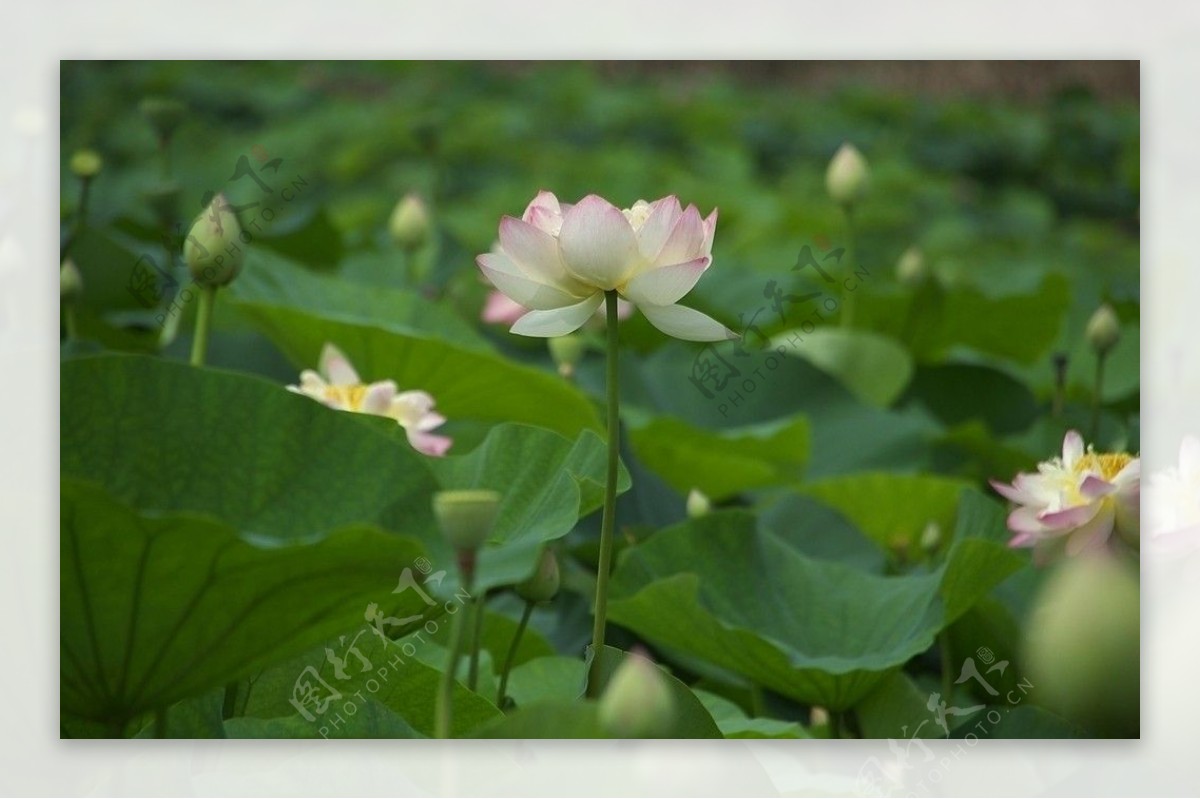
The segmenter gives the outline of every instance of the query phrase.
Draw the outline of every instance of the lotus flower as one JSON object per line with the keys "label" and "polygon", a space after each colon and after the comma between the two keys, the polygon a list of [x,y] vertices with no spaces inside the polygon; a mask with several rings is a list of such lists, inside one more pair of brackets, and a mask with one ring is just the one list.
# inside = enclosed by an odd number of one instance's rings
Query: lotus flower
{"label": "lotus flower", "polygon": [[430,432],[444,423],[446,419],[433,410],[435,403],[431,395],[426,392],[417,390],[399,392],[395,381],[387,380],[364,384],[346,356],[332,344],[326,343],[321,353],[318,371],[305,370],[301,373],[299,386],[288,386],[288,390],[311,397],[334,409],[394,418],[405,429],[409,443],[417,450],[430,456],[443,456],[452,443],[452,438],[436,435]]}
{"label": "lotus flower", "polygon": [[1009,543],[1014,547],[1035,547],[1036,560],[1043,563],[1063,548],[1068,556],[1105,547],[1114,531],[1135,546],[1139,533],[1140,487],[1140,459],[1125,453],[1096,453],[1089,447],[1085,453],[1082,437],[1073,429],[1065,435],[1062,456],[1039,464],[1037,473],[1019,473],[1011,485],[990,481],[994,489],[1018,505],[1008,516],[1008,526],[1016,534]]}
{"label": "lotus flower", "polygon": [[703,220],[693,204],[684,209],[674,195],[649,203],[641,200],[623,211],[597,195],[589,195],[574,205],[560,203],[553,193],[542,191],[531,202],[520,219],[505,217],[499,226],[500,250],[478,256],[477,263],[490,282],[513,302],[529,310],[510,329],[515,334],[539,337],[561,336],[577,330],[603,305],[605,292],[614,290],[641,309],[651,324],[669,335],[686,340],[709,341],[737,338],[726,327],[702,313],[676,303],[691,290],[710,264],[717,212]]}
{"label": "lotus flower", "polygon": [[1150,502],[1148,510],[1154,547],[1161,552],[1177,552],[1200,547],[1200,438],[1188,434],[1181,443],[1177,466],[1152,475],[1149,482]]}

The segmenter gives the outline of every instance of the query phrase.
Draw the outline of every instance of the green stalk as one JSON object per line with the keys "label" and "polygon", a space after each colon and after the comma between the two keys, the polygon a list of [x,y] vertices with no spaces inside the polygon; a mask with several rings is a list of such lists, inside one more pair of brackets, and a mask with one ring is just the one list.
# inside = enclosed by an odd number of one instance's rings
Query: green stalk
{"label": "green stalk", "polygon": [[941,676],[942,698],[946,703],[950,703],[953,690],[953,673],[951,669],[951,650],[949,638],[947,632],[943,631],[938,637],[941,666]]}
{"label": "green stalk", "polygon": [[619,297],[614,289],[605,292],[607,329],[607,363],[606,386],[607,400],[608,454],[595,603],[595,614],[592,641],[592,661],[587,686],[587,697],[594,698],[598,695],[601,657],[604,647],[609,576],[612,559],[615,519],[619,448],[618,332],[617,302]]}
{"label": "green stalk", "polygon": [[[851,270],[854,270],[856,254],[856,241],[852,207],[850,204],[843,204],[841,208],[844,216],[846,233],[846,258]],[[841,327],[848,328],[853,326],[855,300],[857,285],[855,291],[846,291],[843,296],[842,306]]]}
{"label": "green stalk", "polygon": [[233,718],[236,714],[236,705],[239,686],[237,682],[232,682],[225,685],[222,709],[222,719],[227,720]]}
{"label": "green stalk", "polygon": [[1092,409],[1089,441],[1096,443],[1099,432],[1101,401],[1106,353],[1097,353],[1097,358],[1094,387],[1092,401]]}
{"label": "green stalk", "polygon": [[473,604],[473,627],[470,644],[469,668],[467,686],[471,690],[475,692],[478,684],[479,656],[484,614],[484,606],[485,592],[483,596],[477,597]]}
{"label": "green stalk", "polygon": [[520,621],[509,648],[502,668],[497,696],[497,706],[503,709],[509,675],[519,646],[520,641],[531,617],[535,603],[527,601]]}
{"label": "green stalk", "polygon": [[190,363],[194,366],[203,366],[205,361],[212,313],[216,297],[216,287],[210,286],[201,287]]}
{"label": "green stalk", "polygon": [[841,711],[829,710],[829,730],[830,738],[839,740],[842,736],[842,716]]}
{"label": "green stalk", "polygon": [[67,341],[75,341],[78,337],[78,330],[76,314],[73,305],[69,304],[64,304],[62,308],[63,320],[64,320],[66,337]]}
{"label": "green stalk", "polygon": [[[441,676],[436,708],[435,727],[435,737],[443,739],[451,737],[453,687],[462,644],[465,611],[461,606],[452,621],[449,660]],[[472,571],[464,571],[463,578],[464,588],[469,594],[473,583]]]}

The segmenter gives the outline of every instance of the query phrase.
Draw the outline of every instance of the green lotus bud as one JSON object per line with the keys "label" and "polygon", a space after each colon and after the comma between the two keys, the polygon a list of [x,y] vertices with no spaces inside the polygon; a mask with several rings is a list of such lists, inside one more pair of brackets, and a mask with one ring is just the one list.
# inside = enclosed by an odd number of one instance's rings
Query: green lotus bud
{"label": "green lotus bud", "polygon": [[867,191],[869,182],[869,169],[865,158],[852,144],[844,143],[835,154],[829,163],[826,174],[826,188],[831,198],[840,205],[851,205],[864,197]]}
{"label": "green lotus bud", "polygon": [[612,676],[599,702],[598,712],[600,724],[613,736],[625,738],[659,737],[668,733],[674,719],[674,704],[665,675],[645,656],[632,652],[627,655]]}
{"label": "green lotus bud", "polygon": [[712,507],[710,499],[702,492],[698,489],[694,488],[690,490],[686,499],[686,511],[689,518],[697,518],[706,515],[711,512]]}
{"label": "green lotus bud", "polygon": [[1108,554],[1072,558],[1053,574],[1037,598],[1027,628],[1025,651],[1031,699],[1102,736],[1137,737],[1139,726],[1140,647],[1139,608],[1139,588],[1136,570]]}
{"label": "green lotus bud", "polygon": [[1115,312],[1108,304],[1102,304],[1091,317],[1086,328],[1086,336],[1093,350],[1102,356],[1114,347],[1120,337],[1120,324]]}
{"label": "green lotus bud", "polygon": [[527,579],[515,587],[516,593],[524,600],[535,603],[551,601],[559,591],[561,581],[558,561],[553,551],[548,548],[543,550],[535,573]]}
{"label": "green lotus bud", "polygon": [[574,374],[575,368],[582,358],[586,348],[585,342],[580,336],[573,334],[562,336],[552,337],[547,339],[549,351],[558,368],[559,374],[565,378],[569,378]]}
{"label": "green lotus bud", "polygon": [[433,500],[434,515],[443,534],[455,549],[461,551],[475,551],[484,544],[491,532],[498,513],[501,498],[498,492],[487,490],[449,490],[435,493]]}
{"label": "green lotus bud", "polygon": [[68,258],[62,262],[60,270],[60,301],[67,303],[75,302],[81,296],[83,288],[82,276],[72,259]]}
{"label": "green lotus bud", "polygon": [[103,168],[103,161],[101,157],[96,151],[89,149],[82,149],[74,153],[71,158],[69,164],[70,169],[75,175],[84,180],[89,180],[95,177]]}
{"label": "green lotus bud", "polygon": [[170,138],[186,116],[187,108],[183,103],[172,98],[160,97],[146,97],[139,104],[139,110],[146,118],[154,129],[161,140],[166,140]]}
{"label": "green lotus bud", "polygon": [[242,238],[242,231],[235,214],[223,194],[218,194],[209,205],[195,220],[183,247],[183,257],[195,281],[201,286],[216,287],[227,285],[240,273],[245,257]]}
{"label": "green lotus bud", "polygon": [[927,553],[932,553],[937,549],[941,541],[942,535],[941,529],[937,522],[932,520],[927,523],[922,532],[919,541],[920,548]]}
{"label": "green lotus bud", "polygon": [[419,248],[428,240],[431,230],[431,222],[427,207],[420,197],[414,193],[408,193],[396,206],[389,220],[389,231],[394,241],[402,248],[410,251]]}
{"label": "green lotus bud", "polygon": [[927,278],[928,272],[922,252],[915,246],[911,246],[903,253],[896,265],[896,272],[897,278],[902,284],[912,286],[919,285]]}
{"label": "green lotus bud", "polygon": [[181,189],[180,185],[173,181],[156,183],[141,192],[144,199],[160,222],[169,225],[173,224],[176,216]]}

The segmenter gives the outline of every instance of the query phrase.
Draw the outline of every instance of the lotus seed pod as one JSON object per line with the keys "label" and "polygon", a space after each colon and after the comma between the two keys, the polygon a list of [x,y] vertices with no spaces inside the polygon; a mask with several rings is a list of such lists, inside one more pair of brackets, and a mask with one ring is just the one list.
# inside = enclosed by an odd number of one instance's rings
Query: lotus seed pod
{"label": "lotus seed pod", "polygon": [[553,551],[548,548],[543,550],[535,573],[527,579],[515,587],[516,592],[523,600],[536,603],[547,602],[553,599],[559,591],[561,578],[557,559]]}
{"label": "lotus seed pod", "polygon": [[1102,304],[1094,313],[1089,320],[1086,329],[1086,337],[1094,351],[1102,355],[1110,351],[1117,342],[1120,335],[1120,323],[1114,310],[1107,304]]}
{"label": "lotus seed pod", "polygon": [[869,181],[869,170],[866,160],[853,144],[845,143],[838,150],[829,163],[826,174],[826,188],[831,198],[840,205],[851,205],[863,198],[867,192]]}
{"label": "lotus seed pod", "polygon": [[84,180],[89,180],[95,177],[103,168],[103,161],[101,157],[96,151],[89,149],[82,149],[74,153],[71,158],[69,164],[71,170],[75,175]]}
{"label": "lotus seed pod", "polygon": [[245,255],[241,238],[242,231],[235,214],[223,195],[219,193],[196,219],[184,244],[183,257],[194,280],[200,285],[206,287],[217,287],[226,285],[239,275],[244,263]]}
{"label": "lotus seed pod", "polygon": [[488,490],[449,490],[436,493],[433,498],[434,515],[443,534],[457,551],[475,551],[484,544],[491,532],[498,513],[501,498],[498,492]]}
{"label": "lotus seed pod", "polygon": [[186,106],[181,102],[172,98],[160,97],[146,97],[139,104],[139,109],[155,130],[160,139],[165,140],[170,139],[185,117],[187,110]]}
{"label": "lotus seed pod", "polygon": [[616,670],[599,702],[599,721],[608,732],[616,737],[631,738],[659,737],[668,733],[674,719],[674,705],[667,679],[660,669],[645,656],[630,652]]}
{"label": "lotus seed pod", "polygon": [[389,231],[393,239],[401,248],[411,251],[420,247],[428,240],[431,230],[431,223],[428,209],[419,196],[414,193],[408,193],[396,206],[389,220]]}

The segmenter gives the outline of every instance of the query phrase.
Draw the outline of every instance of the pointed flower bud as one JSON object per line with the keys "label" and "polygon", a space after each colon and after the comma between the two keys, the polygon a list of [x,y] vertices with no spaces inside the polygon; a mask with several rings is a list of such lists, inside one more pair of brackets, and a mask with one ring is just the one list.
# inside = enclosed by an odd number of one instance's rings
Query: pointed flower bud
{"label": "pointed flower bud", "polygon": [[218,194],[209,205],[195,220],[183,248],[183,257],[195,281],[203,287],[216,287],[227,285],[241,272],[245,255],[241,240],[242,231],[236,216],[223,194]]}
{"label": "pointed flower bud", "polygon": [[433,510],[441,531],[454,548],[459,551],[475,551],[484,544],[491,532],[498,513],[501,498],[498,492],[487,490],[448,490],[435,493],[433,500]]}
{"label": "pointed flower bud", "polygon": [[689,518],[697,518],[708,514],[712,508],[710,499],[702,492],[698,489],[694,488],[689,491],[686,501],[686,511]]}
{"label": "pointed flower bud", "polygon": [[416,193],[408,193],[396,206],[389,220],[389,232],[396,244],[409,251],[416,250],[428,240],[431,230],[431,222],[427,206]]}
{"label": "pointed flower bud", "polygon": [[96,151],[89,149],[82,149],[74,153],[71,158],[69,164],[71,170],[75,175],[84,180],[88,180],[95,177],[103,168],[103,161],[101,157]]}
{"label": "pointed flower bud", "polygon": [[1115,312],[1108,304],[1102,304],[1093,314],[1086,327],[1086,337],[1093,350],[1101,355],[1107,354],[1118,341],[1120,334],[1120,324]]}
{"label": "pointed flower bud", "polygon": [[915,246],[911,246],[903,253],[896,265],[896,275],[900,283],[911,286],[918,285],[924,281],[928,275],[928,270],[921,250]]}
{"label": "pointed flower bud", "polygon": [[674,704],[666,677],[654,663],[643,655],[631,651],[617,668],[599,702],[599,722],[611,735],[624,738],[660,737],[668,732],[674,719]]}
{"label": "pointed flower bud", "polygon": [[61,264],[60,275],[60,301],[65,302],[74,302],[81,296],[83,288],[82,276],[72,259],[68,258]]}
{"label": "pointed flower bud", "polygon": [[166,140],[170,138],[186,116],[187,108],[183,103],[172,98],[162,97],[146,97],[139,104],[139,109],[154,129],[160,140]]}
{"label": "pointed flower bud", "polygon": [[573,334],[548,338],[548,346],[551,356],[557,365],[559,374],[565,378],[569,378],[574,374],[575,368],[582,358],[586,347],[584,340],[580,336]]}
{"label": "pointed flower bud", "polygon": [[516,593],[524,600],[535,603],[551,601],[559,591],[561,581],[558,561],[553,551],[548,548],[543,550],[535,573],[530,577],[515,587]]}
{"label": "pointed flower bud", "polygon": [[852,205],[865,196],[869,181],[869,170],[866,160],[854,145],[845,142],[835,154],[829,163],[826,174],[826,188],[831,198],[840,205]]}

